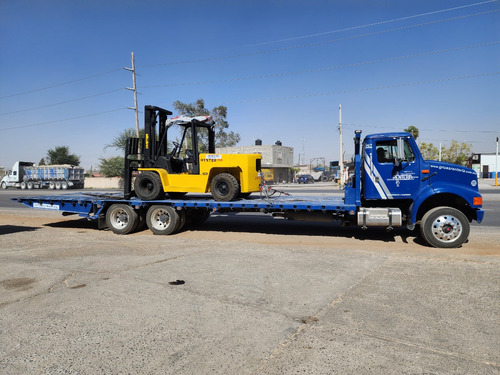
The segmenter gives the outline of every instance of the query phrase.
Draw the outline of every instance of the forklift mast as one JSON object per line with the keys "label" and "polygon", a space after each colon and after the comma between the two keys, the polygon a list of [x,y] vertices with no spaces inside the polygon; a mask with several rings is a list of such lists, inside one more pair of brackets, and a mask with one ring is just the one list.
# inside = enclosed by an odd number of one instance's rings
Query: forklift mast
{"label": "forklift mast", "polygon": [[[184,166],[187,162],[191,163],[192,167],[190,174],[200,174],[198,135],[198,127],[206,128],[208,132],[208,153],[215,153],[215,131],[213,125],[203,123],[194,119],[190,122],[177,125],[183,127],[181,143],[173,142],[175,147],[169,154],[168,149],[168,129],[175,124],[167,124],[167,117],[173,113],[157,106],[146,105],[144,123],[145,134],[144,138],[128,138],[126,143],[125,156],[124,194],[127,199],[130,199],[132,188],[132,173],[141,168],[158,168],[165,169],[169,174],[176,173],[186,173]],[[181,148],[189,131],[191,138],[191,150],[185,150],[187,158],[183,160],[180,159]]]}
{"label": "forklift mast", "polygon": [[[167,129],[166,124],[167,116],[173,113],[169,111],[156,106],[145,106],[145,118],[144,122],[145,130],[144,148],[142,153],[143,159],[143,168],[154,168],[160,156],[167,156]],[[158,123],[158,136],[157,138],[156,126]]]}

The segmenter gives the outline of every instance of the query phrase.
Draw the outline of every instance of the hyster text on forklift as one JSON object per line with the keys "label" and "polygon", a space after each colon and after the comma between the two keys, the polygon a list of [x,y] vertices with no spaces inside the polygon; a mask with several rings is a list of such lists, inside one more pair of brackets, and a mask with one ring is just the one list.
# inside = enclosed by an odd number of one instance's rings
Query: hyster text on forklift
{"label": "hyster text on forklift", "polygon": [[[215,154],[212,146],[207,153],[197,153],[195,130],[202,126],[211,126],[200,119],[183,119],[180,124],[187,132],[191,132],[192,152],[185,151],[185,160],[179,160],[181,143],[174,144],[174,152],[166,153],[166,128],[171,124],[165,120],[169,112],[160,108],[147,106],[145,112],[146,136],[144,141],[129,140],[126,154],[126,170],[124,194],[110,195],[95,194],[25,197],[12,199],[34,208],[56,210],[66,214],[76,214],[97,221],[100,228],[109,227],[115,234],[125,234],[135,231],[144,221],[154,234],[172,234],[182,230],[186,224],[201,224],[213,212],[261,212],[292,220],[319,221],[339,221],[346,225],[356,225],[362,228],[373,226],[389,229],[405,225],[412,231],[418,226],[423,239],[432,246],[446,248],[458,247],[468,240],[471,221],[481,222],[483,218],[482,197],[478,191],[477,174],[471,169],[448,163],[424,160],[412,135],[405,132],[368,135],[361,144],[361,131],[355,131],[355,172],[345,187],[344,197],[274,197],[263,196],[263,189],[252,198],[247,195],[258,188],[254,177],[260,166],[260,157],[244,154],[241,159],[227,159],[225,155]],[[158,118],[160,125],[159,137],[149,128]],[[204,193],[210,190],[214,198],[199,194],[184,196],[185,192]],[[138,173],[137,177],[132,191],[132,173]],[[213,145],[213,134],[209,132],[209,144]],[[142,159],[136,160],[131,156],[139,153]],[[191,174],[184,172],[184,168],[191,169]],[[222,160],[220,164],[208,160]],[[219,174],[225,178],[216,179]]]}

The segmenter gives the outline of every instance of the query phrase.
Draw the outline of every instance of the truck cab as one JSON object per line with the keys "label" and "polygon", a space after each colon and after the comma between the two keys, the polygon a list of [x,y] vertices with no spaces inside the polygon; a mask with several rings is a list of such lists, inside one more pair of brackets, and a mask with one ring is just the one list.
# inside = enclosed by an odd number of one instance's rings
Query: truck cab
{"label": "truck cab", "polygon": [[9,187],[20,187],[23,182],[25,174],[24,168],[33,166],[35,163],[31,162],[16,161],[13,166],[12,169],[7,171],[5,176],[1,179],[0,186],[3,190]]}
{"label": "truck cab", "polygon": [[423,236],[430,244],[441,247],[452,247],[468,237],[469,223],[473,220],[481,222],[484,215],[482,208],[482,198],[478,190],[477,173],[471,169],[461,166],[443,162],[424,160],[414,139],[410,133],[401,132],[367,135],[360,147],[360,138],[361,132],[357,130],[355,140],[355,176],[346,187],[346,203],[354,204],[358,207],[357,218],[358,225],[365,227],[379,222],[390,227],[405,224],[410,230],[419,225]]}

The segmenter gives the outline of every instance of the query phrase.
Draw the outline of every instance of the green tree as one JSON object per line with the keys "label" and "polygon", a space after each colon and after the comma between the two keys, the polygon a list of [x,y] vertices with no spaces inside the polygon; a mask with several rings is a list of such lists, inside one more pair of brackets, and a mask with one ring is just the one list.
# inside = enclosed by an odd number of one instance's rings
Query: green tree
{"label": "green tree", "polygon": [[[229,124],[226,119],[227,115],[227,107],[222,105],[214,108],[211,111],[205,108],[205,104],[203,99],[199,99],[194,103],[186,104],[176,100],[173,104],[174,107],[180,115],[184,115],[192,117],[197,116],[212,116],[215,124],[215,147],[231,147],[236,145],[240,140],[240,134],[228,130]],[[201,145],[200,146],[200,151],[204,151],[208,150],[208,141],[207,136],[200,136]]]}
{"label": "green tree", "polygon": [[433,145],[433,143],[427,143],[423,142],[425,143],[420,144],[419,148],[421,153],[424,160],[438,160],[439,154],[438,148]]}
{"label": "green tree", "polygon": [[[108,145],[106,145],[104,149],[110,148],[114,148],[123,151],[124,154],[125,150],[126,144],[126,139],[129,138],[133,138],[137,137],[137,134],[136,129],[132,128],[128,128],[130,129],[126,129],[117,136],[114,138],[112,143]],[[140,137],[140,138],[144,138],[144,129],[140,129],[139,133]]]}
{"label": "green tree", "polygon": [[[447,162],[460,165],[465,165],[468,159],[471,154],[471,150],[472,144],[465,142],[459,142],[452,139],[450,147],[443,146],[441,149],[441,160]],[[419,148],[421,153],[424,160],[439,160],[439,152],[438,148],[431,143],[424,143],[426,142],[420,144]]]}
{"label": "green tree", "polygon": [[445,147],[442,151],[442,161],[450,162],[451,163],[461,165],[465,165],[471,153],[472,144],[465,142],[459,142],[453,139],[449,147]]}
{"label": "green tree", "polygon": [[67,146],[57,146],[53,149],[49,149],[46,156],[45,161],[46,164],[69,164],[77,167],[80,163],[80,157],[74,154],[70,154],[69,147]]}
{"label": "green tree", "polygon": [[403,130],[406,132],[410,132],[416,141],[419,135],[419,129],[416,127],[412,125],[411,125],[406,129]]}
{"label": "green tree", "polygon": [[105,158],[100,158],[100,173],[106,177],[122,177],[124,174],[124,157],[120,156]]}

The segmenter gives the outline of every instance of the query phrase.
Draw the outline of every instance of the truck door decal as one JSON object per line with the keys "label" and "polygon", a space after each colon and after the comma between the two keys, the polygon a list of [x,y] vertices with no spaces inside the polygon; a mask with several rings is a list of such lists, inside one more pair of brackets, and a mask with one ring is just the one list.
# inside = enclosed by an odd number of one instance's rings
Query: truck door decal
{"label": "truck door decal", "polygon": [[391,199],[393,198],[391,193],[377,169],[374,165],[370,156],[367,151],[365,154],[365,162],[364,164],[365,172],[368,176],[375,187],[381,198],[382,199]]}

